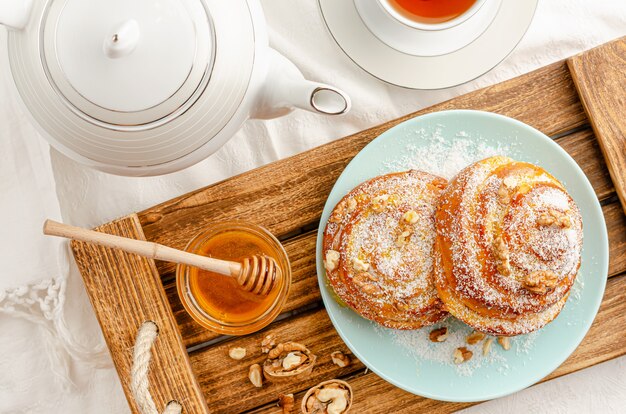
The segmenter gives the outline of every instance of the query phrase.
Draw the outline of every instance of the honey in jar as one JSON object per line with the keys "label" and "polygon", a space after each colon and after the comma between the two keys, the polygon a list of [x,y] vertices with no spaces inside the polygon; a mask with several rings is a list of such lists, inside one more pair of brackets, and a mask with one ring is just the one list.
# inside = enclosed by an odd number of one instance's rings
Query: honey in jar
{"label": "honey in jar", "polygon": [[268,295],[257,295],[242,289],[234,278],[189,266],[179,265],[177,272],[177,282],[179,294],[186,309],[194,319],[202,325],[216,332],[237,335],[253,332],[267,325],[278,315],[287,296],[291,276],[287,256],[279,242],[268,231],[248,223],[232,222],[215,225],[206,232],[195,237],[186,249],[194,253],[225,260],[240,261],[244,258],[256,255],[264,255],[274,258],[281,270],[281,276]]}
{"label": "honey in jar", "polygon": [[[241,288],[233,277],[223,275],[196,268],[190,269],[189,279],[190,291],[200,307],[218,319],[230,322],[239,322],[248,320],[261,314],[267,310],[276,298],[279,289],[274,288],[268,295],[256,295]],[[273,250],[265,241],[247,232],[235,230],[220,233],[200,245],[197,253],[205,256],[234,261],[240,261],[244,258],[256,255],[272,256]]]}

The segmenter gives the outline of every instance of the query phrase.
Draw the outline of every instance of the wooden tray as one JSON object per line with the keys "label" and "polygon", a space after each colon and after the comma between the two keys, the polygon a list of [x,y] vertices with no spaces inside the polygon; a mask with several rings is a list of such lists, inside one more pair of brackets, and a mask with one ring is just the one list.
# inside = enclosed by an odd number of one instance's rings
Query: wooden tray
{"label": "wooden tray", "polygon": [[[196,191],[99,227],[100,231],[154,241],[181,249],[202,228],[220,220],[246,219],[266,227],[281,239],[289,255],[293,269],[293,285],[284,316],[259,333],[237,338],[219,336],[200,327],[185,312],[175,291],[174,266],[107,249],[76,242],[72,243],[74,254],[133,412],[139,412],[129,391],[129,376],[134,338],[141,322],[152,319],[159,327],[159,335],[153,349],[149,378],[152,394],[160,410],[170,400],[179,400],[185,413],[277,412],[276,401],[279,393],[295,393],[298,404],[305,390],[323,380],[341,378],[349,380],[355,392],[354,413],[426,412],[451,412],[472,404],[438,402],[414,396],[391,385],[370,372],[357,360],[343,370],[332,364],[329,353],[336,350],[349,351],[334,329],[321,302],[315,272],[315,239],[318,222],[329,191],[345,166],[360,149],[388,128],[417,115],[446,109],[467,108],[490,111],[516,118],[544,132],[571,154],[588,176],[602,205],[610,239],[610,264],[605,297],[597,317],[587,336],[570,358],[544,380],[549,380],[626,354],[626,222],[620,203],[626,201],[624,176],[626,145],[626,37],[495,86],[488,87]],[[309,378],[285,385],[267,384],[258,390],[247,379],[247,367],[264,359],[259,349],[261,340],[268,333],[275,333],[279,340],[304,342],[320,359]],[[246,347],[250,356],[241,362],[232,361],[227,354],[228,349],[235,346]]]}

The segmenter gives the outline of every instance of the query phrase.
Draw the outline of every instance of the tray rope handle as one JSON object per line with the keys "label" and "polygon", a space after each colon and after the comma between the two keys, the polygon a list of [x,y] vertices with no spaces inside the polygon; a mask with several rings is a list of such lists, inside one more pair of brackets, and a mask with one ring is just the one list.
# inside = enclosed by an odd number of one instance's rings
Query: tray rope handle
{"label": "tray rope handle", "polygon": [[[140,327],[137,334],[133,351],[133,360],[131,372],[131,381],[130,388],[141,414],[159,414],[154,401],[149,391],[149,382],[148,377],[149,365],[151,358],[151,348],[158,335],[158,326],[152,321],[146,321]],[[161,414],[181,414],[182,410],[182,406],[176,401],[172,400],[166,406]]]}

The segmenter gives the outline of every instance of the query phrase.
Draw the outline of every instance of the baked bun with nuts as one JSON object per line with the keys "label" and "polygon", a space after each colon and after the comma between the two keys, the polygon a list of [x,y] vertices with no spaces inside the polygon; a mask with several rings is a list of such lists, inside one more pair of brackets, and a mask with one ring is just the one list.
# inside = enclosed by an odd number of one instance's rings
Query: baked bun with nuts
{"label": "baked bun with nuts", "polygon": [[328,221],[323,238],[323,252],[324,264],[329,282],[340,299],[362,316],[389,328],[402,329],[415,329],[435,323],[446,316],[434,285],[434,266],[436,253],[434,249],[435,233],[434,214],[438,197],[447,184],[445,179],[423,172],[414,170],[379,176],[359,185],[344,197],[335,207]]}
{"label": "baked bun with nuts", "polygon": [[578,207],[560,182],[540,167],[497,155],[478,162],[464,169],[454,178],[443,192],[435,215],[437,232],[436,243],[441,265],[437,267],[436,286],[440,297],[451,314],[476,329],[489,334],[509,336],[527,333],[539,329],[554,319],[564,306],[580,265],[582,242],[582,221]]}

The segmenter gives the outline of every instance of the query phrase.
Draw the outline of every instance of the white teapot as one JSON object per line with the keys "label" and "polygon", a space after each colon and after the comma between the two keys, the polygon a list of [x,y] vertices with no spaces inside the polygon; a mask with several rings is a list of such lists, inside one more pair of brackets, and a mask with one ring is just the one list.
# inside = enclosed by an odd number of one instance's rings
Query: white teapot
{"label": "white teapot", "polygon": [[345,113],[350,107],[350,100],[343,92],[331,86],[307,81],[292,63],[269,47],[264,17],[258,0],[0,0],[0,23],[9,27],[8,44],[11,71],[22,100],[46,139],[57,149],[74,160],[110,173],[135,176],[164,174],[190,166],[217,151],[249,117],[265,119],[284,115],[295,107],[330,115]]}

